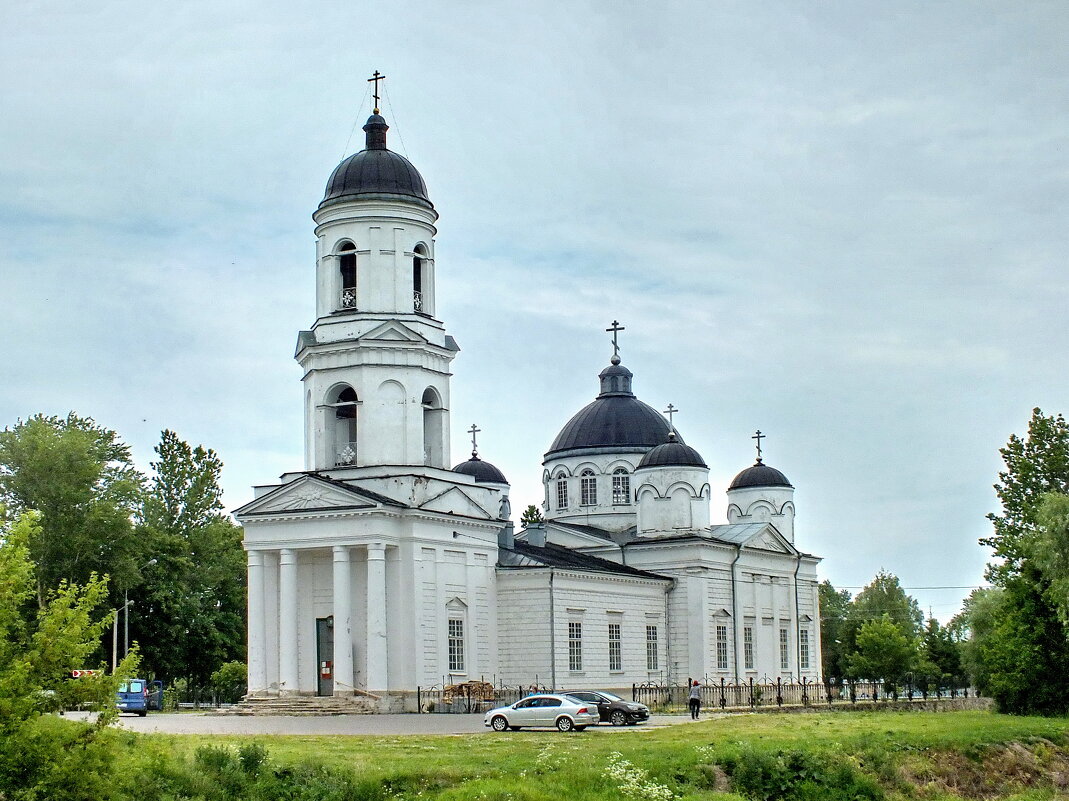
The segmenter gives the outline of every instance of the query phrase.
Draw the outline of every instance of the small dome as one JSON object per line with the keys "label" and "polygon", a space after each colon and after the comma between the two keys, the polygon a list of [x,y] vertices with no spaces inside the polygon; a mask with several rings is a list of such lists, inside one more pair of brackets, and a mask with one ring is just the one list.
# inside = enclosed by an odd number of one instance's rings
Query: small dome
{"label": "small dome", "polygon": [[454,467],[452,471],[473,477],[477,483],[493,483],[508,484],[507,480],[501,471],[491,463],[481,460],[474,452],[472,457],[467,461]]}
{"label": "small dome", "polygon": [[366,132],[366,147],[342,161],[335,169],[328,181],[321,207],[328,202],[365,195],[398,195],[433,208],[422,176],[406,158],[386,148],[386,132],[389,127],[380,115],[373,114],[362,129]]}
{"label": "small dome", "polygon": [[679,441],[674,431],[669,433],[668,442],[661,444],[647,452],[639,463],[636,469],[674,466],[707,468],[706,464],[698,452],[693,448]]}
{"label": "small dome", "polygon": [[784,474],[778,470],[759,461],[752,466],[740,472],[733,480],[728,489],[732,490],[755,487],[781,487],[794,488]]}

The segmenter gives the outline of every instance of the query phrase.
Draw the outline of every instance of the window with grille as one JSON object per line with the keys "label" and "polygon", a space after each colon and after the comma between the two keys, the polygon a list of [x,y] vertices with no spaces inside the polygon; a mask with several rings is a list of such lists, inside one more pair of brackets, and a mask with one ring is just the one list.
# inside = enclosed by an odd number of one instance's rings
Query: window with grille
{"label": "window with grille", "polygon": [[781,628],[779,632],[779,640],[780,660],[781,670],[788,670],[790,666],[789,653],[789,633],[787,629]]}
{"label": "window with grille", "polygon": [[565,509],[568,505],[568,495],[567,480],[565,476],[559,476],[556,484],[557,498],[557,509]]}
{"label": "window with grille", "polygon": [[718,670],[728,670],[728,627],[725,625],[716,625],[716,644],[717,666]]}
{"label": "window with grille", "polygon": [[448,664],[450,672],[464,672],[464,662],[464,623],[462,619],[450,618],[448,622]]}
{"label": "window with grille", "polygon": [[569,671],[582,671],[582,622],[568,622],[568,639]]}
{"label": "window with grille", "polygon": [[747,625],[744,629],[744,665],[745,669],[750,670],[754,669],[754,644],[753,627]]}
{"label": "window with grille", "polygon": [[615,505],[625,505],[630,504],[630,477],[625,468],[618,468],[613,472],[612,485],[612,503]]}
{"label": "window with grille", "polygon": [[810,653],[809,632],[806,628],[799,631],[799,670],[810,669]]}
{"label": "window with grille", "polygon": [[621,624],[617,623],[610,623],[608,626],[608,645],[609,667],[609,671],[622,671],[622,645]]}
{"label": "window with grille", "polygon": [[655,625],[646,625],[646,645],[647,667],[647,671],[655,671],[659,669],[658,648],[658,627]]}
{"label": "window with grille", "polygon": [[581,474],[580,483],[581,505],[586,506],[596,505],[597,501],[596,480],[595,474],[592,470],[586,469]]}

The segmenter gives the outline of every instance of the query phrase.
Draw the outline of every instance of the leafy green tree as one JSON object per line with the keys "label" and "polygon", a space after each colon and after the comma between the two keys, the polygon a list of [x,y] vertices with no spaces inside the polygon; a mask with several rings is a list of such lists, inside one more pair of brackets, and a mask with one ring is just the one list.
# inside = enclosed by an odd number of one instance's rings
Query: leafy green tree
{"label": "leafy green tree", "polygon": [[987,666],[981,657],[980,648],[992,636],[997,622],[1002,616],[1004,590],[1000,588],[980,588],[973,591],[965,601],[961,612],[950,621],[948,627],[960,643],[962,666],[972,683],[980,693],[991,696],[991,684]]}
{"label": "leafy green tree", "polygon": [[853,676],[874,681],[881,680],[888,685],[895,685],[916,666],[917,654],[916,640],[904,633],[900,625],[885,613],[880,619],[866,621],[858,631],[855,651],[849,658],[849,669]]}
{"label": "leafy green tree", "polygon": [[538,508],[533,504],[527,506],[523,512],[520,519],[521,527],[525,528],[532,524],[544,522],[544,517]]}
{"label": "leafy green tree", "polygon": [[[35,512],[26,512],[0,527],[0,798],[40,799],[110,798],[115,777],[109,769],[115,755],[105,727],[114,717],[115,690],[120,677],[132,673],[137,657],[126,659],[115,676],[100,674],[84,679],[71,679],[70,670],[85,668],[100,639],[111,623],[112,615],[98,611],[107,598],[107,581],[92,574],[83,586],[62,580],[30,621],[23,614],[26,603],[33,604],[38,591],[30,545],[41,537],[42,516]],[[66,722],[41,713],[53,710],[74,699],[90,703],[101,712],[95,724]]]}
{"label": "leafy green tree", "polygon": [[987,576],[1000,590],[994,623],[986,631],[978,628],[975,614],[970,617],[974,642],[969,650],[984,689],[990,693],[1000,711],[1023,714],[1063,714],[1069,710],[1069,699],[1054,678],[1069,675],[1069,643],[1066,626],[1060,618],[1057,591],[1051,587],[1058,577],[1041,560],[1052,555],[1045,550],[1056,546],[1060,538],[1055,530],[1060,502],[1052,501],[1041,517],[1041,509],[1049,494],[1065,494],[1069,488],[1069,425],[1061,415],[1045,416],[1038,407],[1033,410],[1026,439],[1013,434],[1000,452],[1006,469],[1000,472],[995,489],[1002,506],[1002,513],[987,515],[993,526],[992,535],[980,541],[992,548],[996,560],[988,565]]}
{"label": "leafy green tree", "polygon": [[818,586],[821,623],[821,645],[823,674],[825,678],[840,681],[848,672],[847,668],[846,653],[843,648],[844,627],[850,610],[851,594],[845,590],[836,590],[830,582],[826,580]]}
{"label": "leafy green tree", "polygon": [[223,663],[245,660],[245,610],[246,562],[242,545],[242,531],[222,512],[220,477],[223,464],[214,450],[191,446],[167,429],[155,449],[158,459],[151,463],[152,472],[144,494],[139,532],[144,544],[143,584],[131,589],[131,637],[139,643],[145,666],[156,675],[170,680],[184,678],[203,686]]}
{"label": "leafy green tree", "polygon": [[1046,593],[1048,602],[1056,609],[1059,619],[1064,626],[1069,626],[1069,495],[1058,493],[1048,493],[1042,500],[1037,513],[1039,528],[1031,548],[1037,566],[1047,584]]}
{"label": "leafy green tree", "polygon": [[874,578],[851,602],[845,619],[840,628],[840,652],[845,658],[843,662],[844,674],[849,678],[866,678],[852,671],[853,656],[858,650],[858,637],[861,629],[868,622],[882,620],[885,616],[895,625],[914,648],[918,647],[923,617],[916,601],[904,591],[897,576],[881,570]]}
{"label": "leafy green tree", "polygon": [[917,671],[935,679],[941,684],[946,684],[963,676],[960,645],[949,626],[943,628],[934,617],[929,617],[921,639],[921,660]]}
{"label": "leafy green tree", "polygon": [[[34,509],[40,514],[39,523],[26,545],[35,567],[35,598],[38,608],[44,608],[50,592],[64,582],[86,584],[92,574],[110,575],[115,589],[129,583],[136,575],[137,549],[131,517],[139,499],[142,477],[132,465],[129,448],[120,441],[117,434],[71,412],[65,418],[37,415],[0,431],[0,499],[15,516]],[[120,597],[114,588],[111,602]]]}

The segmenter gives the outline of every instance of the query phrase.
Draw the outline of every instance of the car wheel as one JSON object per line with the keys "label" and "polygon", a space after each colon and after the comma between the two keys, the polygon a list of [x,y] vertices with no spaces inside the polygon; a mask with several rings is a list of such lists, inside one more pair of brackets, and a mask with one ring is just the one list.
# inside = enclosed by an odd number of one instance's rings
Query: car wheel
{"label": "car wheel", "polygon": [[575,727],[574,723],[570,717],[562,716],[556,720],[556,727],[559,731],[564,732],[572,731]]}
{"label": "car wheel", "polygon": [[501,732],[505,731],[509,726],[505,717],[498,715],[491,720],[491,727],[494,731]]}
{"label": "car wheel", "polygon": [[610,716],[610,723],[614,726],[623,726],[627,724],[628,720],[627,716],[623,711],[615,710]]}

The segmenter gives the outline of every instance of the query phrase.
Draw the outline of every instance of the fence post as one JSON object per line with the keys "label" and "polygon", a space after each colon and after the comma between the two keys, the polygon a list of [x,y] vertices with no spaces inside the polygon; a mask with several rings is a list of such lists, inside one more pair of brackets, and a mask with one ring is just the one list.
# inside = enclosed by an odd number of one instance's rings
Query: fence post
{"label": "fence post", "polygon": [[782,690],[782,677],[778,676],[776,681],[777,693],[776,697],[777,705],[781,707],[783,703]]}
{"label": "fence post", "polygon": [[725,684],[725,680],[722,676],[720,686],[720,693],[719,704],[721,709],[727,708],[726,707]]}
{"label": "fence post", "polygon": [[633,702],[637,702],[637,684],[633,682],[632,689],[632,700]]}

